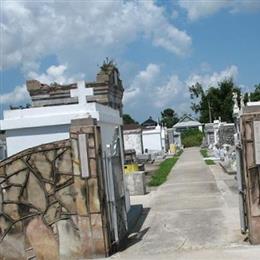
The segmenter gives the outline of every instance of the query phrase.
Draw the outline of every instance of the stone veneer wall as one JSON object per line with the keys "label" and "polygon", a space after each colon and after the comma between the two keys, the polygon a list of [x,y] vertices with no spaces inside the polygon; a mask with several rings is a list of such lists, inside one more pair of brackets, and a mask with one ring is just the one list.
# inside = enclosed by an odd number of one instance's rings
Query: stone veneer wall
{"label": "stone veneer wall", "polygon": [[102,257],[107,256],[111,250],[112,241],[110,235],[110,227],[107,221],[107,209],[101,163],[100,128],[96,126],[94,120],[88,127],[78,124],[75,119],[75,124],[71,126],[70,139],[53,143],[46,144],[23,151],[5,160],[0,163],[0,259],[27,259],[31,257],[37,259],[72,259]]}
{"label": "stone veneer wall", "polygon": [[221,145],[225,144],[234,145],[234,140],[235,128],[234,124],[229,124],[227,125],[220,125],[218,132],[219,138],[219,144]]}

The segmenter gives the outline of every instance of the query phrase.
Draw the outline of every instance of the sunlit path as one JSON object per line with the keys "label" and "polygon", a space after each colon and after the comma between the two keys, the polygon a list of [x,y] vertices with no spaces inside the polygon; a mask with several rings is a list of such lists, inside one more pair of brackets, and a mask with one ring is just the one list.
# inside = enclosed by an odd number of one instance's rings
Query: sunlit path
{"label": "sunlit path", "polygon": [[[210,259],[218,259],[217,254],[225,256],[229,255],[228,259],[232,259],[238,257],[242,257],[244,251],[247,258],[248,243],[243,242],[244,237],[240,233],[238,205],[238,201],[234,176],[230,176],[226,174],[216,165],[210,167],[206,165],[201,156],[198,148],[186,149],[169,176],[167,182],[152,194],[146,195],[150,198],[143,198],[145,202],[145,206],[150,208],[149,213],[142,227],[140,234],[140,241],[130,246],[124,251],[114,256],[116,258],[150,258],[161,259],[168,256],[189,257],[193,256],[198,258],[206,256],[211,257]],[[259,248],[250,248],[250,256],[260,253]]]}

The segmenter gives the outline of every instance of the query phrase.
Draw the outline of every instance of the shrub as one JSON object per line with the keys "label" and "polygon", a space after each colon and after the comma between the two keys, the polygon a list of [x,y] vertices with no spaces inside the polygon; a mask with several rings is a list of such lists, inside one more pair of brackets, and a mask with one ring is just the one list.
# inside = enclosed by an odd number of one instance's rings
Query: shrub
{"label": "shrub", "polygon": [[181,135],[182,145],[185,147],[200,146],[202,142],[203,137],[203,133],[198,129],[190,129],[183,131]]}

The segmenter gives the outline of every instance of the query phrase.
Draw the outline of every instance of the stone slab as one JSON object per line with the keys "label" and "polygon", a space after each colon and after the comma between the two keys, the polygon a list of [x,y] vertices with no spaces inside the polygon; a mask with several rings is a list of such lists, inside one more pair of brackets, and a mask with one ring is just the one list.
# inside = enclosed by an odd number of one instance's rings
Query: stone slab
{"label": "stone slab", "polygon": [[136,195],[143,195],[146,193],[145,180],[144,175],[144,171],[138,171],[140,172],[128,173],[130,174],[125,174],[125,181],[128,189],[131,196]]}

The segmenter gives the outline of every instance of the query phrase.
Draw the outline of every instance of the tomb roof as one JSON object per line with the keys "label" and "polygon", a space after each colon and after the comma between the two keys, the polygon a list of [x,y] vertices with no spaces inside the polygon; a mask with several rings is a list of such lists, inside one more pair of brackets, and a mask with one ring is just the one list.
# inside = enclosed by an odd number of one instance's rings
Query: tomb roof
{"label": "tomb roof", "polygon": [[190,127],[201,126],[202,124],[200,122],[188,115],[183,116],[181,119],[180,119],[178,123],[177,123],[173,126],[174,128],[183,127]]}
{"label": "tomb roof", "polygon": [[156,127],[158,124],[155,120],[154,121],[150,115],[150,117],[140,125],[144,126],[142,127]]}
{"label": "tomb roof", "polygon": [[143,129],[141,128],[143,127],[138,124],[125,124],[127,125],[123,125],[123,130],[134,130]]}

